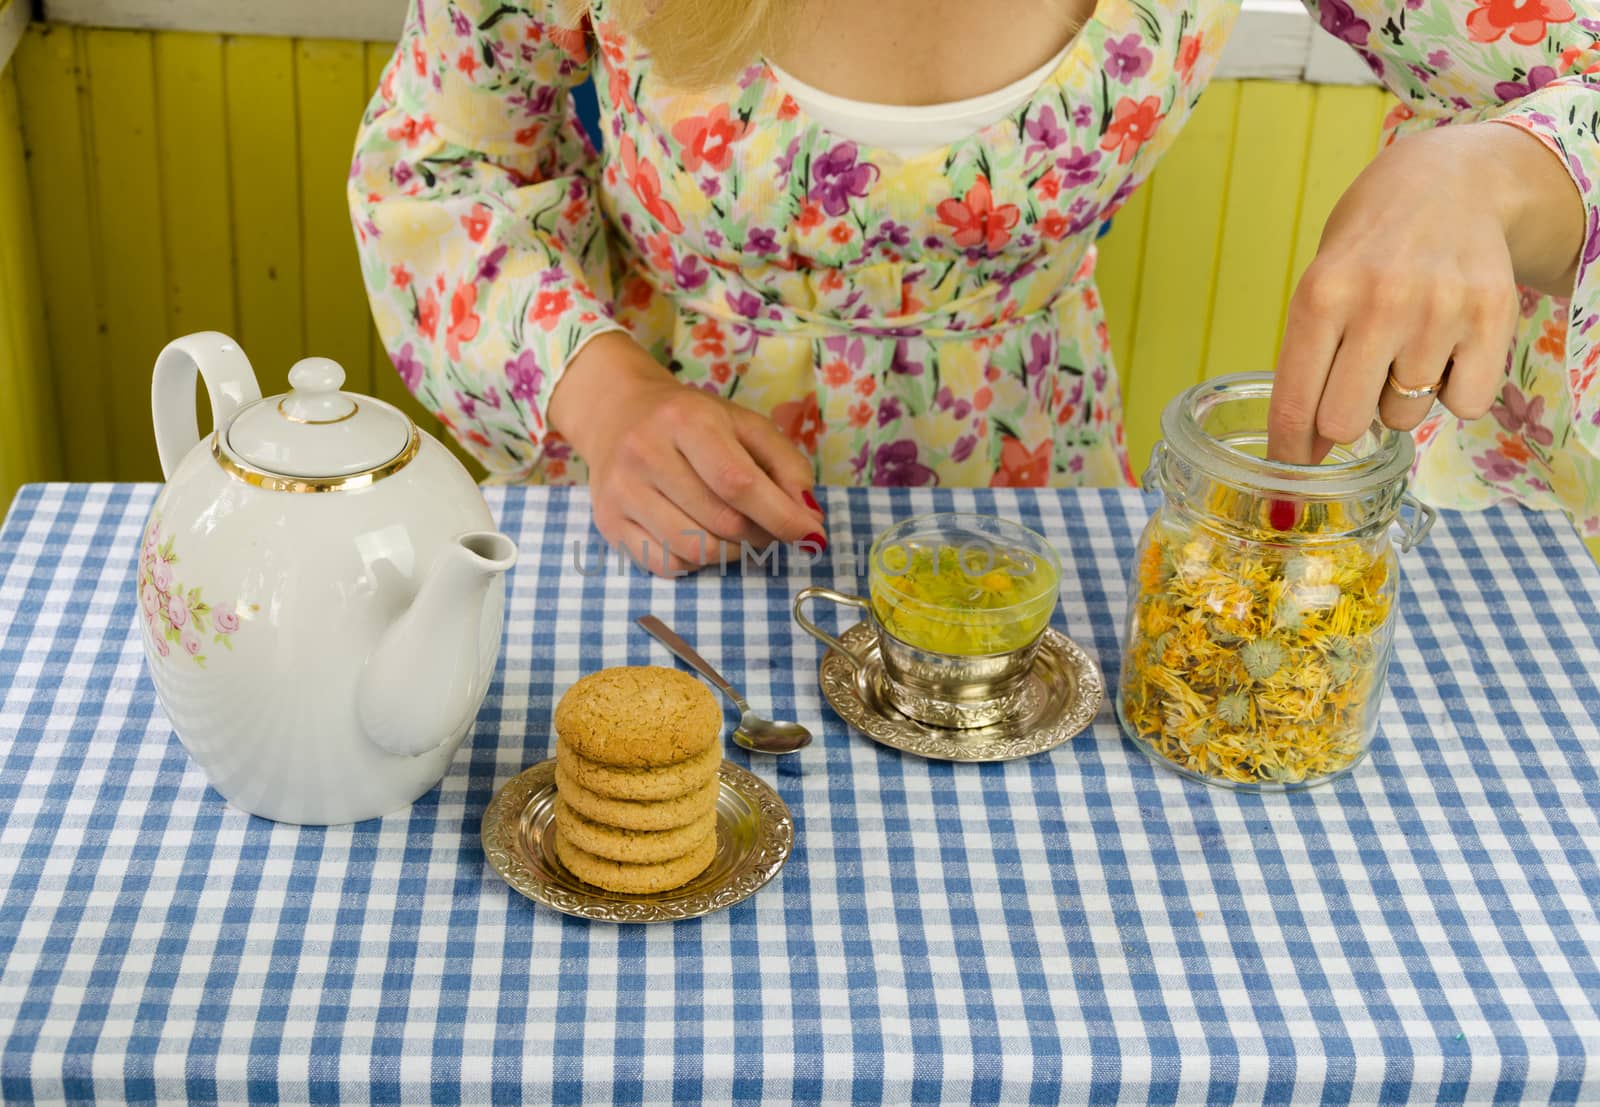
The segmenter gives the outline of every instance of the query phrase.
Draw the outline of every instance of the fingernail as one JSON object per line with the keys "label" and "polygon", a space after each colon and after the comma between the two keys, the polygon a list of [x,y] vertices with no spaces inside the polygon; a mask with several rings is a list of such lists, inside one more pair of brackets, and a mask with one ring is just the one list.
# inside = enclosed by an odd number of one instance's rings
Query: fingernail
{"label": "fingernail", "polygon": [[805,536],[801,541],[805,544],[814,547],[820,552],[825,552],[829,546],[826,538],[821,532],[814,532]]}
{"label": "fingernail", "polygon": [[1273,499],[1269,505],[1269,520],[1272,527],[1279,531],[1288,531],[1293,529],[1296,523],[1297,515],[1296,505],[1292,501]]}
{"label": "fingernail", "polygon": [[820,514],[822,513],[822,509],[819,503],[811,491],[808,489],[802,491],[802,498],[806,505],[812,510]]}

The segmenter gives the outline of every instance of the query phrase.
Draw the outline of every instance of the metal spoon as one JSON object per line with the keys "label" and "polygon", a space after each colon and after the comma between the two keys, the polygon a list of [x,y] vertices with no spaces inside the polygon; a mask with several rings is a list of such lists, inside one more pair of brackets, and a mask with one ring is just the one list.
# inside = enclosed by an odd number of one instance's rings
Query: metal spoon
{"label": "metal spoon", "polygon": [[794,753],[811,743],[812,735],[806,728],[795,722],[769,721],[756,714],[744,698],[680,636],[654,615],[645,615],[636,620],[638,625],[711,683],[730,699],[741,712],[739,724],[732,736],[734,743],[748,750],[775,755]]}

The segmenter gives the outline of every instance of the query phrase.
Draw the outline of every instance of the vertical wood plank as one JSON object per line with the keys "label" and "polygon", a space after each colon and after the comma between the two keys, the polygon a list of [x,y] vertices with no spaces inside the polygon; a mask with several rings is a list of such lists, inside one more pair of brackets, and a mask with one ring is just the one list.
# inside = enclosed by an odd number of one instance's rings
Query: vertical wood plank
{"label": "vertical wood plank", "polygon": [[53,403],[48,372],[41,299],[38,295],[36,242],[29,198],[16,85],[13,72],[0,69],[0,512],[5,509],[20,484],[57,476]]}
{"label": "vertical wood plank", "polygon": [[67,480],[108,480],[116,475],[112,455],[109,384],[101,341],[104,317],[97,280],[99,245],[94,229],[92,187],[87,136],[86,76],[82,68],[82,31],[36,24],[28,32],[12,62],[21,95],[21,121],[28,154],[27,174],[39,251],[40,290],[44,304],[50,365],[39,370],[54,375],[55,421]]}
{"label": "vertical wood plank", "polygon": [[1311,120],[1312,92],[1309,86],[1250,82],[1241,86],[1236,142],[1232,155],[1215,297],[1205,363],[1206,377],[1241,371],[1269,370],[1275,365],[1299,211],[1299,197]]}
{"label": "vertical wood plank", "polygon": [[1151,191],[1145,248],[1139,274],[1139,311],[1132,338],[1138,361],[1128,383],[1129,404],[1125,410],[1130,457],[1138,473],[1160,436],[1160,412],[1174,395],[1198,381],[1205,354],[1224,203],[1226,198],[1240,88],[1237,82],[1219,82],[1207,90],[1183,132],[1146,187]]}
{"label": "vertical wood plank", "polygon": [[1139,309],[1139,272],[1146,245],[1146,228],[1151,190],[1147,181],[1113,218],[1111,229],[1098,244],[1099,256],[1096,267],[1096,279],[1107,320],[1113,357],[1120,376],[1126,405],[1128,383],[1134,370],[1135,351],[1133,344],[1134,329]]}
{"label": "vertical wood plank", "polygon": [[335,359],[345,368],[349,387],[370,393],[373,388],[369,311],[357,259],[345,190],[355,137],[368,93],[363,46],[358,43],[318,40],[296,43],[297,106],[300,138],[300,190],[303,213],[304,307],[307,352]]}
{"label": "vertical wood plank", "polygon": [[[482,479],[485,470],[456,441],[435,416],[410,393],[396,371],[371,318],[370,309],[364,306],[366,325],[370,338],[374,371],[374,394],[404,411],[424,430],[446,445],[476,479]],[[377,90],[383,71],[394,51],[393,44],[368,43],[366,47],[367,83],[369,92]],[[365,291],[357,276],[358,288],[365,304]]]}
{"label": "vertical wood plank", "polygon": [[158,148],[155,133],[156,112],[152,36],[145,32],[89,30],[84,39],[91,121],[91,175],[99,241],[98,280],[105,309],[102,357],[109,380],[109,395],[101,399],[111,407],[112,455],[117,480],[158,480],[160,475],[149,411],[149,374],[155,358],[167,339],[166,286]]}
{"label": "vertical wood plank", "polygon": [[1388,101],[1387,95],[1380,89],[1325,85],[1316,88],[1290,278],[1290,292],[1315,256],[1326,219],[1345,190],[1375,154]]}
{"label": "vertical wood plank", "polygon": [[293,45],[288,39],[235,38],[224,41],[223,54],[231,209],[234,234],[238,339],[253,363],[264,395],[285,389],[289,367],[306,354],[302,292],[302,241]]}

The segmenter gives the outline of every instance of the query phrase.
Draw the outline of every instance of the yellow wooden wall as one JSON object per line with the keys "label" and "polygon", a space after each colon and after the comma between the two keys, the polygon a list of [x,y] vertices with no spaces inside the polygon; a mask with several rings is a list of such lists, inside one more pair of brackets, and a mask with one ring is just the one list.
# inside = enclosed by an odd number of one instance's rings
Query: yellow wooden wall
{"label": "yellow wooden wall", "polygon": [[[0,504],[24,479],[158,479],[148,406],[148,376],[153,357],[167,338],[203,328],[226,331],[242,341],[269,392],[284,387],[288,365],[311,352],[345,364],[352,387],[401,403],[429,429],[438,429],[401,386],[371,328],[342,192],[356,121],[391,47],[386,44],[33,26],[0,84],[0,306]],[[1101,284],[1124,383],[1130,448],[1139,467],[1157,438],[1160,407],[1175,391],[1208,375],[1272,366],[1288,293],[1314,252],[1322,222],[1337,197],[1375,150],[1387,97],[1374,88],[1224,81],[1209,90],[1173,151],[1116,220],[1102,247]]]}

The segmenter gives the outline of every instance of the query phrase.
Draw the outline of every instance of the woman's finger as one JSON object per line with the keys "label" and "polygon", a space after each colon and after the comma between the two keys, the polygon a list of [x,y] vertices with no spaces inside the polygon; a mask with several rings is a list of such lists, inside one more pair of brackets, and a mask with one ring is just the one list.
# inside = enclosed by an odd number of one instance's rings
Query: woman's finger
{"label": "woman's finger", "polygon": [[1486,340],[1477,339],[1465,344],[1457,351],[1449,374],[1439,398],[1446,408],[1459,418],[1470,421],[1481,418],[1487,414],[1501,391],[1508,369],[1508,342],[1490,345]]}
{"label": "woman's finger", "polygon": [[741,409],[735,413],[735,426],[738,437],[758,463],[782,489],[797,499],[814,487],[814,473],[812,464],[777,426],[769,419],[753,411]]}
{"label": "woman's finger", "polygon": [[738,559],[740,547],[737,542],[728,543],[700,526],[675,502],[653,487],[645,486],[637,491],[626,509],[627,521],[647,536],[651,545],[662,548],[683,563],[694,568],[717,563],[725,558]]}
{"label": "woman's finger", "polygon": [[646,480],[668,500],[677,505],[693,524],[716,540],[734,543],[747,542],[756,546],[763,546],[773,541],[771,535],[755,524],[745,515],[715,494],[683,456],[676,451],[666,452],[645,476]]}
{"label": "woman's finger", "polygon": [[731,422],[707,420],[705,424],[680,427],[675,437],[678,448],[712,493],[738,510],[765,532],[783,541],[795,541],[816,532],[816,519],[799,500],[786,493],[756,461],[734,431]]}
{"label": "woman's finger", "polygon": [[621,548],[633,563],[658,576],[679,577],[694,571],[700,566],[673,554],[643,527],[630,521],[622,523],[612,541],[613,545]]}
{"label": "woman's finger", "polygon": [[1324,456],[1330,444],[1318,434],[1317,418],[1326,382],[1340,344],[1347,304],[1344,292],[1334,290],[1329,279],[1317,276],[1314,268],[1304,277],[1291,302],[1268,413],[1268,456],[1274,460],[1300,464],[1314,463]]}
{"label": "woman's finger", "polygon": [[[1433,407],[1452,368],[1454,343],[1444,340],[1436,334],[1429,334],[1409,344],[1400,354],[1384,378],[1377,410],[1378,416],[1384,425],[1398,431],[1407,432],[1419,425]],[[1425,396],[1409,397],[1402,392],[1431,387],[1431,392]]]}

